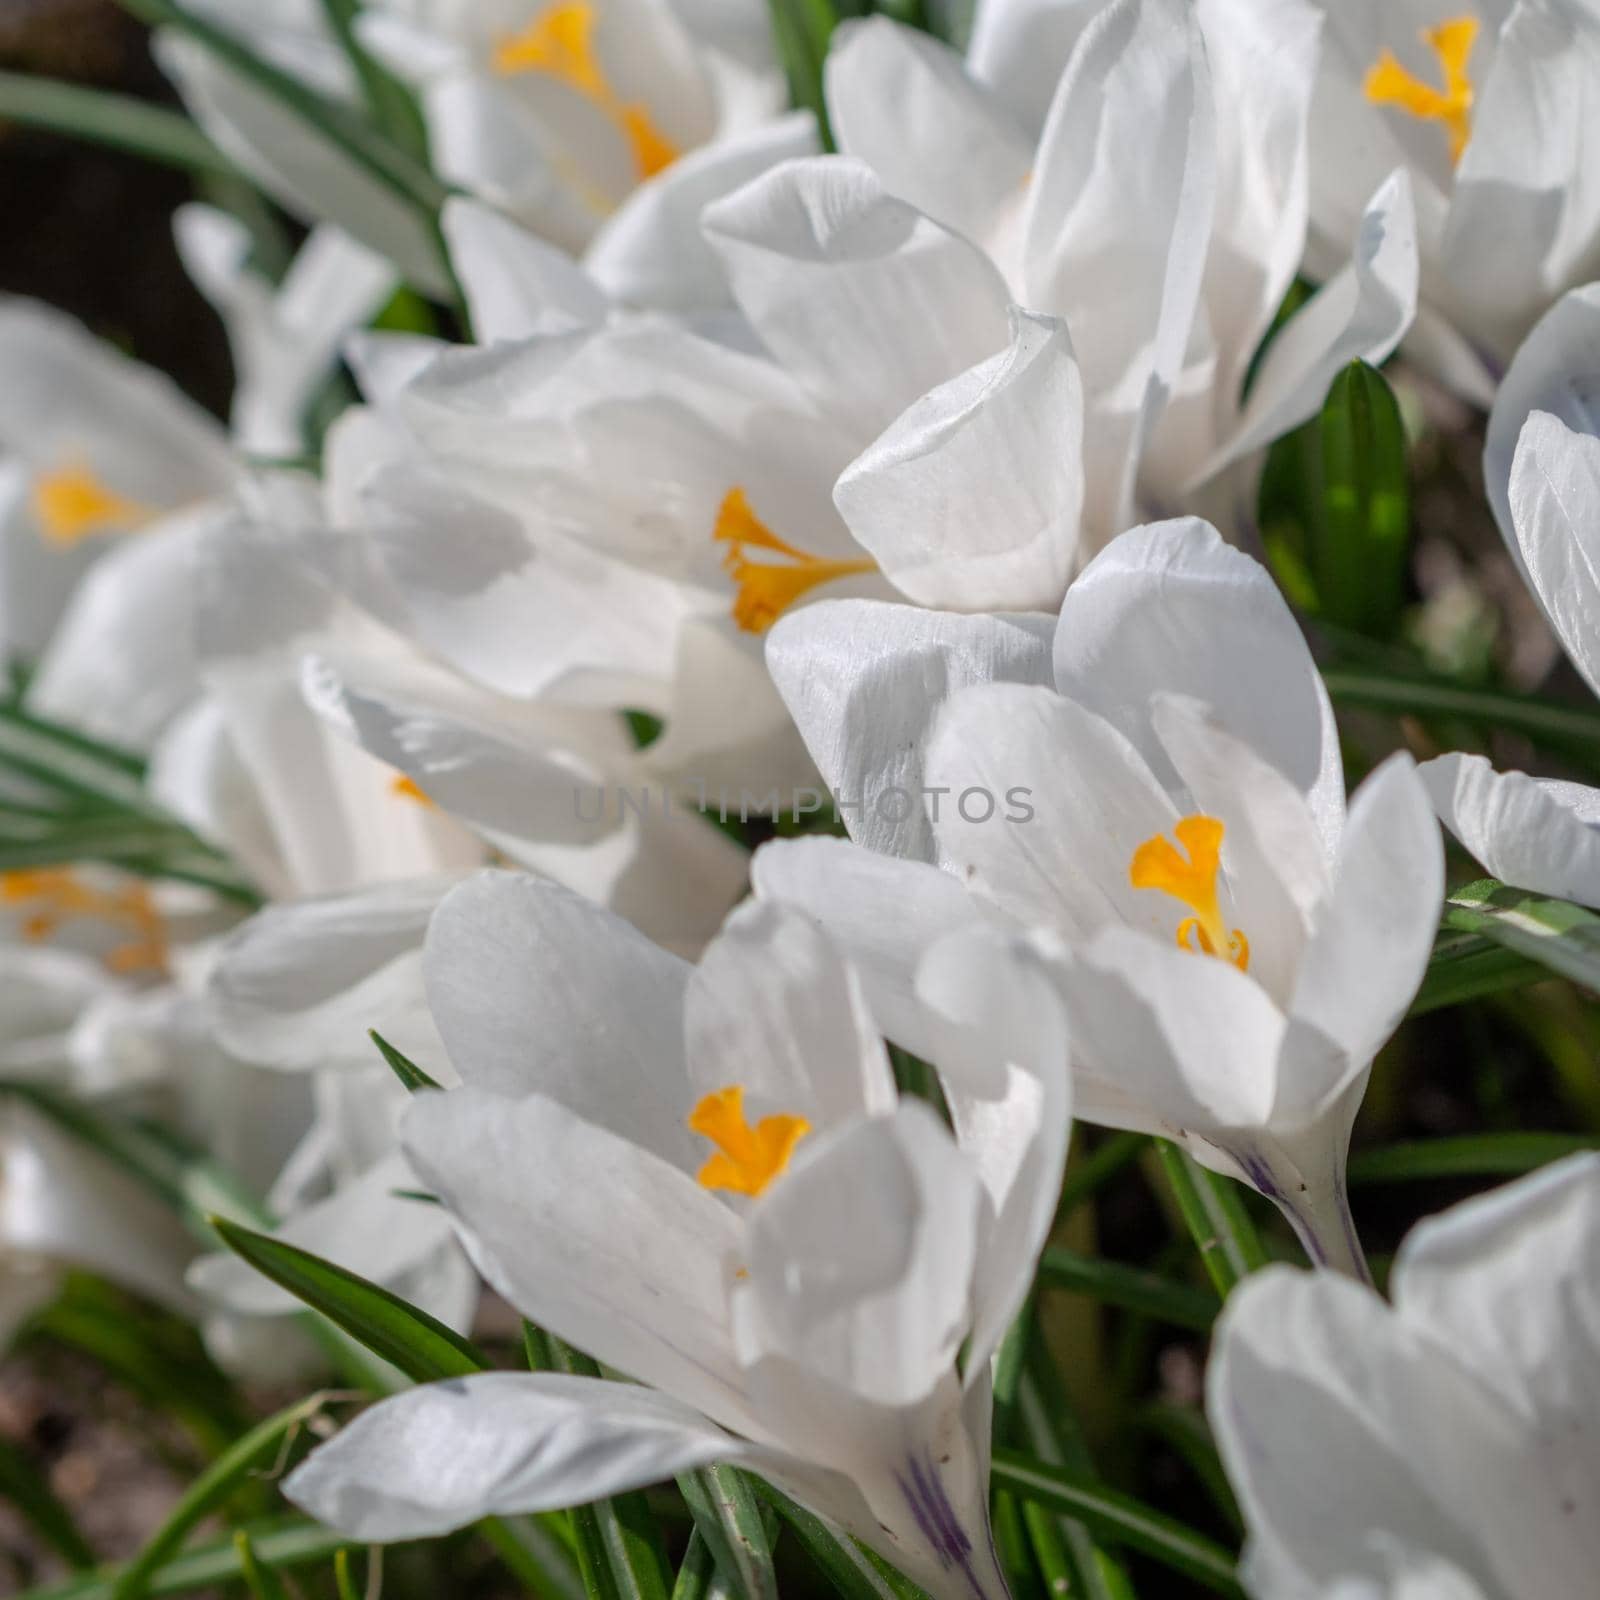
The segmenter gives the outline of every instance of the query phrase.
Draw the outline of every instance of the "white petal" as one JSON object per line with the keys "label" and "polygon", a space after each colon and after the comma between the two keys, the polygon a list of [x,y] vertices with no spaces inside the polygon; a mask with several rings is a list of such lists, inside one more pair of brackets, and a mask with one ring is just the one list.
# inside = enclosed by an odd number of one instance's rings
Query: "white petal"
{"label": "white petal", "polygon": [[643,184],[600,226],[584,257],[584,265],[607,294],[622,304],[688,312],[725,304],[729,291],[720,263],[700,228],[704,209],[783,161],[816,154],[816,123],[810,113],[796,113],[687,153],[650,181]]}
{"label": "white petal", "polygon": [[479,874],[445,897],[429,930],[425,963],[428,1000],[452,1062],[465,1084],[515,1098],[536,1092],[691,1171],[698,1146],[684,1124],[694,1101],[684,1054],[684,991],[691,969],[618,917],[559,887],[526,874],[492,871]]}
{"label": "white petal", "polygon": [[1489,419],[1484,454],[1485,490],[1500,530],[1514,554],[1519,556],[1510,503],[1513,462],[1524,426],[1533,412],[1546,411],[1580,434],[1600,437],[1600,283],[1570,291],[1555,303],[1524,340],[1501,381]]}
{"label": "white petal", "polygon": [[1042,130],[1063,70],[1085,28],[1105,9],[1106,0],[981,0],[976,6],[967,61],[974,77],[1004,98],[1034,137]]}
{"label": "white petal", "polygon": [[481,345],[598,325],[610,311],[606,296],[569,255],[527,231],[496,209],[457,195],[446,202],[441,221],[453,265],[466,297],[475,341]]}
{"label": "white petal", "polygon": [[877,1026],[884,1035],[923,1059],[935,1059],[943,1033],[914,991],[915,970],[924,952],[944,935],[974,923],[982,916],[977,904],[953,876],[926,863],[888,858],[833,837],[768,842],[752,858],[752,885],[757,896],[804,910],[848,957],[861,982]]}
{"label": "white petal", "polygon": [[770,350],[830,414],[871,438],[923,393],[1003,348],[1007,343],[1005,287],[993,265],[976,248],[886,192],[867,167],[841,156],[788,162],[705,211],[706,235],[725,265],[736,299]]}
{"label": "white petal", "polygon": [[1343,819],[1343,775],[1337,730],[1326,692],[1292,613],[1263,566],[1225,545],[1210,525],[1189,518],[1133,530],[1109,546],[1075,581],[1061,610],[1054,656],[1057,688],[1114,723],[1146,757],[1158,777],[1171,782],[1172,770],[1149,723],[1152,696],[1164,692],[1185,694],[1213,708],[1223,726],[1280,769],[1306,795],[1331,854]]}
{"label": "white petal", "polygon": [[1025,942],[986,930],[955,933],[936,944],[919,967],[916,986],[928,1007],[938,1013],[951,1032],[936,1059],[961,1150],[974,1165],[992,1206],[991,1230],[980,1248],[974,1288],[974,1321],[964,1359],[967,1383],[975,1381],[1030,1292],[1037,1258],[1053,1226],[1071,1129],[1070,1044],[1065,1007],[1053,976]]}
{"label": "white petal", "polygon": [[1095,472],[1084,514],[1095,537],[1103,539],[1129,525],[1136,465],[1182,367],[1197,309],[1215,198],[1216,154],[1210,81],[1198,18],[1186,0],[1116,0],[1083,33],[1059,84],[1041,143],[1024,226],[1025,303],[1065,319],[1071,328],[1087,396],[1086,457]]}
{"label": "white petal", "polygon": [[1526,574],[1568,657],[1595,693],[1600,693],[1600,437],[1570,430],[1559,418],[1538,410],[1528,418],[1518,442],[1510,479],[1510,516]]}
{"label": "white petal", "polygon": [[710,1093],[734,1083],[744,1087],[757,1109],[802,1116],[819,1131],[856,1116],[882,1114],[896,1105],[895,1086],[884,1047],[868,1013],[859,982],[814,922],[801,911],[770,900],[749,902],[732,914],[689,978],[683,1005],[689,1079],[696,1092]]}
{"label": "white petal", "polygon": [[726,1318],[725,1267],[742,1243],[743,1228],[732,1210],[687,1174],[538,1094],[515,1102],[471,1088],[416,1097],[406,1119],[404,1145],[423,1183],[439,1196],[464,1227],[469,1252],[488,1281],[523,1314],[597,1359],[727,1421],[742,1422],[745,1405]]}
{"label": "white petal", "polygon": [[1423,764],[1418,770],[1441,821],[1493,877],[1516,888],[1600,907],[1600,791],[1512,772],[1498,773],[1482,756],[1450,753]]}
{"label": "white petal", "polygon": [[1055,609],[1076,565],[1084,487],[1082,466],[1083,388],[1065,324],[1013,309],[1010,347],[931,391],[902,414],[839,478],[834,499],[850,530],[901,592],[920,605],[966,610]]}
{"label": "white petal", "polygon": [[892,1116],[869,1118],[850,1124],[801,1154],[789,1172],[763,1195],[749,1214],[748,1279],[741,1279],[741,1360],[747,1363],[770,1354],[780,1354],[871,1403],[914,1406],[948,1375],[968,1326],[980,1211],[977,1178],[934,1113],[922,1101],[904,1101]]}
{"label": "white petal", "polygon": [[210,981],[210,997],[219,1041],[243,1059],[306,1072],[340,1060],[362,1065],[376,1058],[367,1030],[372,1028],[433,1075],[443,1066],[443,1051],[428,1015],[422,989],[420,952],[430,916],[454,880],[429,878],[366,887],[352,892],[270,906],[242,925],[220,950]]}
{"label": "white petal", "polygon": [[[1346,1051],[1349,1069],[1363,1070],[1402,1019],[1427,969],[1443,896],[1443,848],[1428,796],[1410,758],[1400,753],[1379,766],[1355,794],[1334,865],[1332,894],[1320,909],[1301,967],[1290,1009],[1297,1022],[1309,1024]],[[1281,1083],[1276,1114],[1285,1122],[1331,1087],[1302,1081]]]}
{"label": "white petal", "polygon": [[1332,278],[1292,317],[1273,339],[1255,376],[1242,417],[1218,455],[1195,475],[1197,483],[1319,413],[1333,381],[1347,364],[1360,360],[1376,367],[1392,353],[1411,324],[1417,305],[1419,265],[1415,212],[1409,175],[1403,171],[1393,174],[1375,194],[1362,219],[1349,264]]}
{"label": "white petal", "polygon": [[968,76],[957,52],[928,34],[881,16],[843,21],[833,35],[823,74],[830,120],[838,151],[867,163],[891,192],[944,225],[980,243],[987,243],[1003,212],[1018,201],[1033,162],[1033,145],[1013,114],[1010,104]]}
{"label": "white petal", "polygon": [[502,1372],[425,1385],[372,1407],[309,1457],[285,1483],[285,1496],[322,1522],[357,1540],[382,1543],[446,1533],[487,1516],[559,1509],[651,1484],[713,1462],[740,1458],[741,1446],[690,1408],[668,1397],[627,1384],[559,1375]]}
{"label": "white petal", "polygon": [[996,680],[1043,684],[1049,680],[1048,636],[1052,618],[1027,616],[969,617],[865,601],[836,601],[809,606],[781,619],[768,635],[766,664],[855,839],[875,850],[927,861],[935,860],[933,833],[922,805],[923,747],[941,707],[958,689]]}

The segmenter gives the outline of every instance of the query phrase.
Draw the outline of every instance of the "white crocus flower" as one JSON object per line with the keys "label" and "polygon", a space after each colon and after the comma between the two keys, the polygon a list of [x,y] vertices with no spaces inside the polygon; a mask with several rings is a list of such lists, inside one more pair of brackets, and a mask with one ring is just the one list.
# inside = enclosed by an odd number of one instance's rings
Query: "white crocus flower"
{"label": "white crocus flower", "polygon": [[165,377],[99,342],[73,319],[34,302],[14,299],[0,303],[0,361],[12,378],[0,396],[0,655],[39,663],[28,692],[31,706],[126,747],[145,745],[194,691],[182,575],[195,543],[235,481],[235,466],[224,430]]}
{"label": "white crocus flower", "polygon": [[[1145,515],[1187,508],[1203,485],[1320,409],[1331,379],[1351,359],[1381,361],[1396,345],[1415,311],[1417,259],[1410,190],[1404,177],[1375,172],[1335,243],[1338,264],[1320,293],[1281,329],[1245,392],[1246,374],[1292,280],[1306,240],[1307,138],[1321,20],[1309,0],[1118,0],[1076,5],[998,0],[980,7],[967,61],[927,36],[879,17],[843,25],[827,68],[828,107],[840,150],[868,162],[890,190],[971,239],[991,256],[1020,306],[1065,322],[1082,386],[1083,555]],[[952,386],[909,414],[853,466],[840,486],[839,503],[857,537],[910,539],[925,510],[918,501],[950,466],[968,396]],[[1055,443],[1076,454],[1077,437]]]}
{"label": "white crocus flower", "polygon": [[489,873],[460,888],[440,909],[429,938],[429,985],[436,1017],[466,1089],[418,1098],[405,1131],[413,1161],[458,1219],[480,1268],[524,1315],[641,1384],[505,1372],[424,1387],[370,1410],[302,1466],[285,1487],[292,1500],[354,1537],[381,1541],[456,1528],[486,1514],[568,1506],[719,1460],[751,1467],[903,1568],[940,1600],[1004,1595],[986,1524],[990,1355],[1027,1289],[1058,1191],[1067,1127],[1064,1018],[1041,971],[1004,960],[1004,944],[974,936],[935,953],[929,968],[958,1138],[920,1102],[898,1102],[887,1059],[851,971],[804,917],[769,904],[743,907],[692,969],[597,908],[529,879]]}
{"label": "white crocus flower", "polygon": [[[1485,485],[1502,533],[1566,654],[1591,689],[1600,696],[1600,434],[1590,400],[1600,378],[1600,286],[1591,285],[1565,296],[1535,328],[1509,368],[1492,410],[1485,451]],[[1462,845],[1496,878],[1517,887],[1600,907],[1600,790],[1571,782],[1537,778],[1521,772],[1498,773],[1481,755],[1453,753],[1424,764],[1421,770],[1440,816]]]}
{"label": "white crocus flower", "polygon": [[1044,931],[1052,941],[1073,1020],[1078,1113],[1086,1119],[1182,1139],[1210,1166],[1250,1181],[1284,1210],[1315,1258],[1361,1269],[1344,1197],[1344,1153],[1374,1055],[1406,1010],[1430,955],[1442,886],[1442,844],[1424,791],[1406,757],[1383,764],[1346,810],[1336,731],[1322,683],[1292,616],[1265,570],[1195,520],[1137,528],[1112,543],[1072,585],[1051,638],[1050,618],[971,618],[858,602],[827,603],[787,618],[768,642],[771,669],[860,847],[832,839],[769,845],[755,859],[757,892],[807,906],[859,963],[886,1034],[921,1052],[911,981],[920,949],[943,931],[982,921]]}
{"label": "white crocus flower", "polygon": [[251,238],[247,227],[228,214],[198,203],[179,208],[174,225],[179,250],[190,277],[222,316],[236,368],[231,427],[237,448],[249,456],[298,457],[306,450],[306,415],[319,390],[337,367],[344,338],[368,322],[391,296],[398,280],[393,266],[328,224],[313,231],[277,285],[251,266]]}
{"label": "white crocus flower", "polygon": [[370,0],[357,24],[365,44],[417,91],[429,128],[435,165],[445,181],[489,203],[559,249],[580,257],[606,294],[623,303],[689,310],[725,303],[725,290],[696,226],[701,207],[786,157],[814,152],[817,134],[809,114],[781,116],[786,97],[765,8],[756,0],[738,0],[712,7],[653,0]]}
{"label": "white crocus flower", "polygon": [[1312,244],[1309,262],[1315,271],[1342,249],[1372,187],[1400,165],[1416,187],[1423,300],[1407,351],[1462,396],[1486,407],[1518,343],[1558,296],[1600,270],[1600,186],[1584,156],[1600,78],[1600,10],[1589,0],[1324,0],[1325,44],[1313,110],[1311,150]]}
{"label": "white crocus flower", "polygon": [[1248,1279],[1229,1300],[1218,1327],[1208,1383],[1208,1413],[1250,1531],[1243,1580],[1259,1600],[1319,1597],[1358,1600],[1519,1600],[1588,1593],[1600,1553],[1600,1418],[1595,1375],[1600,1356],[1600,1158],[1580,1155],[1420,1224],[1403,1243],[1391,1277],[1391,1306],[1366,1287],[1275,1266]]}

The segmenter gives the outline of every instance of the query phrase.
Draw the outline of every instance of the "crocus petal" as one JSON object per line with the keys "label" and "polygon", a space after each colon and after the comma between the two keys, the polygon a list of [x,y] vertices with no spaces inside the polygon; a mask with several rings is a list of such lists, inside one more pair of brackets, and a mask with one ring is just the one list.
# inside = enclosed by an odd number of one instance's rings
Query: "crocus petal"
{"label": "crocus petal", "polygon": [[1600,437],[1572,430],[1558,418],[1538,410],[1529,417],[1519,439],[1510,480],[1510,516],[1526,574],[1565,652],[1591,688],[1600,695],[1600,521]]}
{"label": "crocus petal", "polygon": [[584,255],[584,266],[603,290],[619,303],[689,313],[726,304],[727,285],[715,252],[700,228],[701,217],[707,207],[784,161],[815,155],[818,145],[815,120],[809,112],[797,112],[689,152],[649,182],[640,185],[600,227]]}
{"label": "crocus petal", "polygon": [[1019,202],[1033,159],[1033,147],[1006,101],[968,76],[956,51],[926,33],[881,16],[843,21],[834,34],[823,72],[830,120],[838,150],[870,165],[889,191],[940,223],[979,242],[988,242],[1005,211]]}
{"label": "crocus petal", "polygon": [[978,1179],[935,1114],[921,1101],[906,1100],[891,1115],[857,1120],[818,1140],[754,1206],[749,1217],[747,1278],[741,1278],[740,1353],[745,1364],[775,1353],[822,1374],[869,1403],[907,1407],[925,1399],[949,1373],[968,1324],[980,1211]]}
{"label": "crocus petal", "polygon": [[899,590],[920,605],[966,610],[1055,609],[1077,562],[1084,480],[1081,465],[1084,391],[1065,324],[1013,309],[1010,347],[938,387],[911,406],[845,471],[834,488],[835,502],[851,531]]}
{"label": "crocus petal", "polygon": [[610,311],[606,295],[568,254],[527,231],[495,208],[456,195],[447,201],[440,218],[453,266],[467,300],[475,341],[486,344],[599,325]]}
{"label": "crocus petal", "polygon": [[1090,531],[1100,540],[1129,525],[1137,462],[1181,371],[1197,308],[1215,199],[1216,155],[1210,80],[1198,17],[1186,0],[1115,0],[1084,32],[1060,81],[1041,143],[1023,227],[1024,303],[1063,318],[1071,327],[1088,402],[1084,453],[1096,472],[1084,510]]}
{"label": "crocus petal", "polygon": [[949,1030],[936,1057],[959,1146],[975,1167],[993,1206],[990,1224],[980,1249],[973,1292],[974,1318],[964,1359],[967,1384],[976,1381],[1030,1291],[1037,1259],[1054,1223],[1071,1126],[1070,1047],[1068,1021],[1054,974],[1025,941],[985,928],[954,933],[934,945],[919,967],[916,986],[927,1007],[937,1012]]}
{"label": "crocus petal", "polygon": [[1484,454],[1485,491],[1504,539],[1520,561],[1511,505],[1511,479],[1521,434],[1532,413],[1548,412],[1578,433],[1600,437],[1600,406],[1594,401],[1600,374],[1600,284],[1590,284],[1567,293],[1551,307],[1522,343],[1500,383],[1488,424]]}
{"label": "crocus petal", "polygon": [[1363,217],[1349,264],[1331,279],[1278,332],[1263,357],[1241,419],[1218,455],[1195,476],[1198,483],[1320,412],[1334,377],[1353,360],[1378,365],[1394,351],[1416,314],[1420,265],[1410,176],[1402,170],[1391,176],[1375,194]]}
{"label": "crocus petal", "polygon": [[1141,843],[1171,830],[1179,813],[1136,750],[1110,722],[1041,686],[992,684],[973,687],[953,697],[940,718],[925,761],[931,811],[942,860],[965,885],[1025,925],[1055,928],[1084,937],[1111,923],[1143,927],[1155,932],[1174,925],[1156,896],[1133,887],[1129,875],[1132,856]]}
{"label": "crocus petal", "polygon": [[1214,529],[1194,518],[1150,525],[1124,534],[1086,568],[1067,593],[1056,634],[1054,662],[1057,688],[1113,723],[1129,738],[1164,782],[1176,779],[1149,721],[1154,696],[1163,692],[1181,693],[1212,707],[1222,725],[1281,770],[1307,797],[1331,855],[1341,826],[1344,806],[1342,765],[1333,710],[1297,623],[1265,567],[1225,545]]}
{"label": "crocus petal", "polygon": [[285,1496],[319,1520],[356,1540],[381,1543],[446,1533],[491,1515],[559,1509],[668,1479],[681,1472],[741,1456],[740,1444],[681,1402],[634,1385],[563,1375],[501,1372],[421,1386],[371,1408],[310,1456],[284,1484]]}
{"label": "crocus petal", "polygon": [[769,634],[766,653],[768,668],[854,838],[876,851],[932,862],[936,858],[933,832],[923,806],[923,747],[940,707],[961,688],[990,681],[1049,682],[1049,617],[964,616],[867,601],[824,601],[782,618]]}
{"label": "crocus petal", "polygon": [[[1333,869],[1333,892],[1320,908],[1302,962],[1290,1009],[1294,1017],[1343,1047],[1351,1074],[1364,1070],[1406,1013],[1429,962],[1443,894],[1443,847],[1429,797],[1410,757],[1398,753],[1376,769],[1354,796]],[[1319,1093],[1336,1092],[1336,1085],[1316,1084],[1303,1074],[1280,1084],[1275,1116],[1293,1122],[1297,1108],[1309,1108]]]}
{"label": "crocus petal", "polygon": [[309,898],[267,907],[237,929],[219,952],[210,979],[210,997],[218,1039],[241,1059],[306,1072],[338,1060],[364,1063],[374,1058],[367,1030],[373,1029],[432,1074],[444,1068],[443,1052],[422,992],[421,950],[429,919],[454,879],[434,877],[366,887],[343,894]]}
{"label": "crocus petal", "polygon": [[915,971],[924,952],[946,934],[977,922],[984,915],[980,905],[952,875],[926,863],[889,858],[843,840],[821,837],[768,843],[755,853],[751,868],[755,894],[805,911],[849,959],[859,977],[878,1028],[886,1037],[924,1059],[937,1060],[944,1032],[914,992]]}
{"label": "crocus petal", "polygon": [[980,0],[976,6],[967,61],[974,78],[1004,97],[1035,138],[1043,127],[1063,69],[1084,30],[1105,7],[1106,0]]}
{"label": "crocus petal", "polygon": [[1594,1510],[1600,1447],[1587,1427],[1548,1425],[1554,1420],[1592,1417],[1600,1400],[1600,1301],[1600,1157],[1582,1153],[1423,1222],[1406,1237],[1395,1264],[1390,1287],[1399,1318],[1419,1334],[1447,1341],[1451,1355],[1541,1429],[1537,1454],[1548,1470],[1547,1483],[1562,1482],[1580,1506]]}
{"label": "crocus petal", "polygon": [[[697,1147],[684,1122],[694,1101],[684,1055],[684,991],[691,970],[685,962],[656,946],[619,917],[552,883],[524,874],[488,870],[460,885],[442,901],[427,935],[426,970],[428,1000],[451,1060],[465,1084],[513,1098],[536,1092],[691,1171]],[[496,1005],[484,1005],[484,994],[497,995]]]}
{"label": "crocus petal", "polygon": [[1418,769],[1440,819],[1490,875],[1516,888],[1600,907],[1600,792],[1575,784],[1535,778],[1520,772],[1498,773],[1482,756],[1452,753],[1425,763]]}
{"label": "crocus petal", "polygon": [[485,1278],[524,1315],[608,1365],[689,1402],[736,1426],[744,1420],[743,1394],[726,1319],[725,1264],[742,1246],[742,1226],[732,1209],[688,1175],[646,1150],[575,1115],[541,1094],[514,1101],[471,1088],[417,1097],[405,1118],[404,1145],[423,1184],[440,1197],[464,1228],[464,1241]]}
{"label": "crocus petal", "polygon": [[736,300],[767,346],[827,412],[871,438],[920,395],[1006,346],[1008,297],[998,271],[978,249],[886,191],[868,167],[841,156],[788,162],[707,209],[703,221],[707,236],[724,263]]}
{"label": "crocus petal", "polygon": [[737,1082],[762,1109],[802,1117],[818,1129],[858,1116],[884,1114],[897,1102],[886,1050],[870,1018],[859,982],[811,918],[771,900],[750,902],[733,912],[688,978],[683,1018],[690,1081],[699,1093],[710,1093]]}

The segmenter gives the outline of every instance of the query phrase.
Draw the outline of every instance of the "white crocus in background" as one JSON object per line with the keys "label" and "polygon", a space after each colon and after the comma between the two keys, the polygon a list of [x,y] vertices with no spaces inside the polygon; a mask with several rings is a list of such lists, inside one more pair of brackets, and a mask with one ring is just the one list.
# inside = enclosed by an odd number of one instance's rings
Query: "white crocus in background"
{"label": "white crocus in background", "polygon": [[1373,186],[1398,165],[1408,172],[1416,191],[1423,302],[1406,352],[1463,397],[1486,407],[1518,343],[1559,295],[1600,271],[1600,189],[1586,156],[1586,130],[1600,105],[1600,10],[1589,0],[1324,0],[1325,44],[1313,111],[1311,150],[1312,235],[1309,266],[1318,273],[1341,252]]}
{"label": "white crocus in background", "polygon": [[428,941],[429,990],[437,1023],[467,1088],[419,1097],[407,1121],[406,1144],[421,1174],[455,1215],[484,1274],[531,1320],[643,1384],[504,1373],[424,1387],[368,1411],[288,1481],[289,1497],[352,1537],[381,1541],[455,1528],[489,1513],[567,1506],[720,1460],[750,1467],[877,1550],[941,1598],[1005,1593],[988,1534],[989,1357],[1026,1293],[1059,1187],[1068,1121],[1065,1019],[1042,971],[980,934],[934,952],[926,978],[959,1133],[955,1139],[922,1102],[898,1101],[887,1058],[851,972],[806,918],[771,904],[742,907],[692,969],[595,906],[526,878],[488,873],[456,890],[438,912]]}
{"label": "white crocus in background", "polygon": [[277,285],[252,265],[250,232],[238,219],[205,205],[191,204],[178,209],[174,223],[176,240],[188,274],[222,317],[233,354],[235,378],[231,420],[235,446],[247,456],[296,458],[307,451],[307,411],[338,364],[343,340],[379,312],[399,281],[392,265],[328,224],[313,231]]}
{"label": "white crocus in background", "polygon": [[769,639],[769,665],[856,838],[880,855],[834,839],[767,845],[755,859],[757,893],[805,905],[859,962],[885,1033],[915,1051],[924,1047],[909,999],[918,953],[943,930],[991,921],[1045,933],[1073,1018],[1078,1115],[1183,1140],[1203,1162],[1250,1182],[1280,1205],[1316,1259],[1363,1271],[1344,1196],[1344,1154],[1374,1056],[1411,1003],[1431,950],[1442,886],[1442,847],[1426,794],[1405,756],[1383,764],[1346,809],[1336,730],[1320,678],[1292,616],[1265,570],[1196,521],[1137,528],[1112,543],[1070,589],[1051,640],[1046,619],[966,618],[858,602],[826,603],[787,619]]}
{"label": "white crocus in background", "polygon": [[[1567,295],[1542,319],[1510,365],[1491,414],[1484,459],[1487,493],[1506,542],[1566,654],[1592,691],[1600,695],[1600,438],[1591,400],[1600,379],[1600,286],[1591,285]],[[1494,876],[1516,887],[1600,906],[1600,791],[1579,783],[1540,778],[1516,771],[1500,773],[1482,755],[1451,753],[1424,764],[1421,770],[1442,820],[1468,851]]]}
{"label": "white crocus in background", "polygon": [[164,376],[99,342],[75,320],[33,301],[0,301],[0,360],[11,379],[0,391],[0,655],[38,664],[28,691],[31,706],[127,747],[146,744],[192,691],[182,573],[194,544],[235,482],[235,465],[225,431]]}
{"label": "white crocus in background", "polygon": [[1394,1264],[1388,1307],[1371,1290],[1329,1276],[1273,1267],[1248,1279],[1230,1298],[1217,1330],[1206,1406],[1250,1533],[1243,1578],[1259,1600],[1344,1594],[1472,1600],[1523,1600],[1588,1592],[1600,1553],[1600,1405],[1595,1376],[1600,1354],[1600,1158],[1582,1154],[1424,1222],[1407,1237]]}

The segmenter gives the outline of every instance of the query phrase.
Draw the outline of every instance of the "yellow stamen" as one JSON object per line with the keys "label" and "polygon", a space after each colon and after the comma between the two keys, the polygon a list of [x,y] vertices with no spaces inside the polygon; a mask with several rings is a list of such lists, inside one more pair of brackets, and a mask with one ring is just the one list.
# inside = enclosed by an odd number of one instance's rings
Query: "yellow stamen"
{"label": "yellow stamen", "polygon": [[533,71],[556,77],[594,103],[628,138],[640,179],[651,177],[676,161],[679,151],[652,121],[646,106],[622,102],[605,76],[592,42],[596,18],[593,5],[581,0],[555,0],[522,32],[504,35],[498,42],[491,58],[495,72],[507,76]]}
{"label": "yellow stamen", "polygon": [[[743,489],[735,487],[725,496],[718,511],[712,538],[728,545],[722,565],[737,586],[732,615],[742,630],[755,633],[765,632],[790,605],[821,584],[838,578],[876,571],[876,565],[871,559],[839,560],[819,558],[780,539],[752,510]],[[747,560],[746,548],[765,549],[781,559],[769,562]]]}
{"label": "yellow stamen", "polygon": [[1467,67],[1480,26],[1478,18],[1466,14],[1422,32],[1421,37],[1440,61],[1444,87],[1442,91],[1418,79],[1386,48],[1367,75],[1364,87],[1367,98],[1374,104],[1394,106],[1419,119],[1441,121],[1450,136],[1451,163],[1459,163],[1471,136],[1471,114],[1476,94]]}
{"label": "yellow stamen", "polygon": [[1164,834],[1145,841],[1135,850],[1130,865],[1130,883],[1136,889],[1155,889],[1176,898],[1195,913],[1179,923],[1176,938],[1180,947],[1211,955],[1226,955],[1241,971],[1248,970],[1249,943],[1241,930],[1226,931],[1218,904],[1217,877],[1225,828],[1221,821],[1201,814],[1182,818],[1173,830],[1187,854],[1185,858]]}
{"label": "yellow stamen", "polygon": [[86,463],[74,462],[58,470],[35,477],[32,495],[33,509],[44,537],[53,543],[69,547],[90,536],[130,531],[152,519],[152,509],[111,491]]}
{"label": "yellow stamen", "polygon": [[810,1123],[802,1117],[782,1114],[764,1117],[753,1129],[744,1118],[742,1086],[734,1085],[702,1097],[686,1121],[690,1130],[711,1140],[718,1148],[698,1172],[698,1183],[709,1189],[723,1189],[749,1196],[758,1196],[786,1169],[797,1143],[810,1131]]}
{"label": "yellow stamen", "polygon": [[398,774],[391,780],[390,787],[391,794],[428,808],[437,808],[437,803],[408,776],[403,774]]}
{"label": "yellow stamen", "polygon": [[20,928],[24,939],[37,943],[52,937],[69,920],[97,919],[128,935],[125,942],[114,947],[104,957],[105,965],[114,973],[164,972],[167,964],[167,942],[163,921],[147,885],[135,882],[114,890],[101,890],[85,883],[69,868],[41,868],[0,872],[0,904],[29,908]]}

